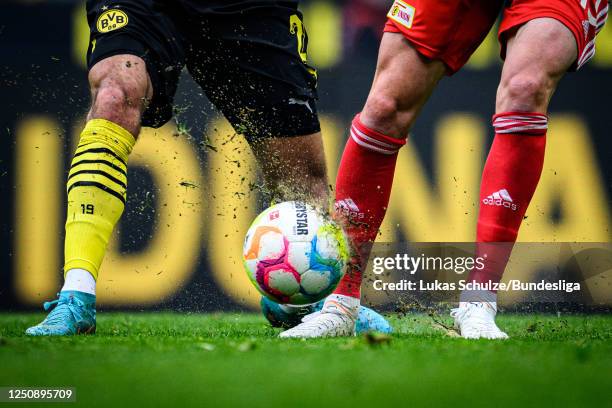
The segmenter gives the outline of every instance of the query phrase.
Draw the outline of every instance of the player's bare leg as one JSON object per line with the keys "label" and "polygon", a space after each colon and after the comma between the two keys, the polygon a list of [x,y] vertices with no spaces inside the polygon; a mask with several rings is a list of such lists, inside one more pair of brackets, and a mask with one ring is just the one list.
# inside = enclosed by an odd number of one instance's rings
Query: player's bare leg
{"label": "player's bare leg", "polygon": [[110,236],[124,209],[127,184],[127,161],[140,129],[141,116],[152,93],[152,88],[143,59],[130,55],[118,55],[104,59],[90,69],[89,78],[92,97],[92,105],[73,160],[67,183],[68,201],[65,244],[65,282],[57,301],[45,303],[45,310],[56,305],[44,322],[25,331],[30,335],[64,335],[95,332],[95,300],[97,276]]}
{"label": "player's bare leg", "polygon": [[[493,121],[496,135],[484,168],[480,194],[480,207],[477,232],[478,250],[480,255],[488,254],[487,266],[481,271],[474,270],[469,279],[484,284],[500,281],[527,208],[535,191],[542,170],[544,158],[548,105],[559,81],[576,60],[577,56],[576,42],[571,31],[558,21],[550,18],[530,20],[507,38],[507,53],[497,94],[496,111]],[[464,338],[479,338],[504,339],[508,336],[496,326],[494,319],[497,307],[496,292],[483,290],[463,293],[460,306],[451,313]],[[507,242],[504,246],[486,243]]]}
{"label": "player's bare leg", "polygon": [[280,201],[300,199],[312,203],[318,207],[326,209],[329,207],[329,190],[322,137],[320,132],[301,136],[266,138],[252,142],[251,147],[262,173],[267,188],[273,201]]}
{"label": "player's bare leg", "polygon": [[[385,33],[381,42],[376,73],[370,93],[362,113],[355,118],[340,166],[336,187],[336,203],[337,213],[344,224],[354,249],[355,257],[352,269],[342,280],[334,294],[328,297],[321,312],[308,316],[302,324],[282,333],[280,337],[325,337],[354,335],[355,324],[360,304],[360,288],[363,269],[367,262],[371,245],[377,234],[388,204],[398,150],[405,144],[408,133],[418,114],[438,82],[445,73],[445,66],[441,61],[424,59],[400,33]],[[359,207],[371,209],[368,213],[360,212]]]}

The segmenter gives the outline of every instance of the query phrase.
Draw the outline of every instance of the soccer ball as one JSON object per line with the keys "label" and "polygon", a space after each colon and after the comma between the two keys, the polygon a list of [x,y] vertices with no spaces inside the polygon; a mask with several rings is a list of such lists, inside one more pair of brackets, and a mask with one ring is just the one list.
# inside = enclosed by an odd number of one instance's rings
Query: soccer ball
{"label": "soccer ball", "polygon": [[340,227],[332,221],[325,218],[309,205],[296,201],[291,201],[277,204],[265,210],[254,220],[247,233],[244,244],[243,253],[245,267],[250,280],[263,295],[278,303],[294,305],[302,305],[316,303],[331,294],[344,274],[349,255],[347,241]]}

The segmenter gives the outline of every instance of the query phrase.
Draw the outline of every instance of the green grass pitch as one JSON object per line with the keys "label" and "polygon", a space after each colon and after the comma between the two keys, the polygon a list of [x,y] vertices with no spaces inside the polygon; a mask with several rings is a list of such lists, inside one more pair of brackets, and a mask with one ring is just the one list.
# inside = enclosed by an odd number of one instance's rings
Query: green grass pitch
{"label": "green grass pitch", "polygon": [[100,313],[97,335],[65,338],[29,338],[22,335],[25,328],[41,319],[42,314],[0,314],[0,386],[75,386],[78,400],[65,406],[110,407],[124,406],[275,407],[339,407],[486,406],[610,406],[610,390],[612,386],[612,316],[499,315],[498,322],[512,337],[507,341],[469,341],[453,337],[426,315],[409,315],[403,318],[391,317],[396,332],[389,338],[374,339],[363,337],[306,341],[277,339],[277,330],[269,327],[261,316],[249,314],[108,313]]}

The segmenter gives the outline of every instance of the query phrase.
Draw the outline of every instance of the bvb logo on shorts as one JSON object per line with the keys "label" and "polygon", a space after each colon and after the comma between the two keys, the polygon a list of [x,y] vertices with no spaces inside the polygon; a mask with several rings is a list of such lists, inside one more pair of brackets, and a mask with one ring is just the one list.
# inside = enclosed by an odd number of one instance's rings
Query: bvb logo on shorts
{"label": "bvb logo on shorts", "polygon": [[98,32],[102,33],[106,33],[122,28],[128,24],[128,17],[126,13],[120,10],[116,9],[112,9],[104,12],[100,15],[98,19],[96,24]]}

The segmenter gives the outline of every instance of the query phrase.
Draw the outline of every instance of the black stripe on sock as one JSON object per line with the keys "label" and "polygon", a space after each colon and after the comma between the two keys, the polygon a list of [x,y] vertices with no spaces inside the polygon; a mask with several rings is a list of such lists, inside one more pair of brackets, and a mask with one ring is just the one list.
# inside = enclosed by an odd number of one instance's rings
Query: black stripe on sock
{"label": "black stripe on sock", "polygon": [[114,157],[122,163],[127,166],[127,165],[123,159],[118,156],[115,152],[110,149],[103,147],[99,148],[92,148],[84,150],[75,154],[73,157],[74,158],[87,153],[105,153],[109,154]]}
{"label": "black stripe on sock", "polygon": [[106,172],[99,170],[81,170],[74,173],[68,177],[68,182],[74,177],[81,174],[92,174],[101,175],[119,185],[125,189],[127,189],[127,185],[122,181],[109,174]]}
{"label": "black stripe on sock", "polygon": [[125,205],[126,202],[124,197],[119,193],[115,191],[101,183],[89,181],[77,181],[69,187],[67,193],[69,194],[72,189],[76,187],[87,187],[89,186],[98,188],[114,196],[120,200]]}
{"label": "black stripe on sock", "polygon": [[83,164],[104,164],[108,166],[121,173],[127,177],[126,171],[120,167],[108,161],[99,159],[97,160],[82,160],[77,162],[73,162],[71,166],[71,169],[78,165]]}

